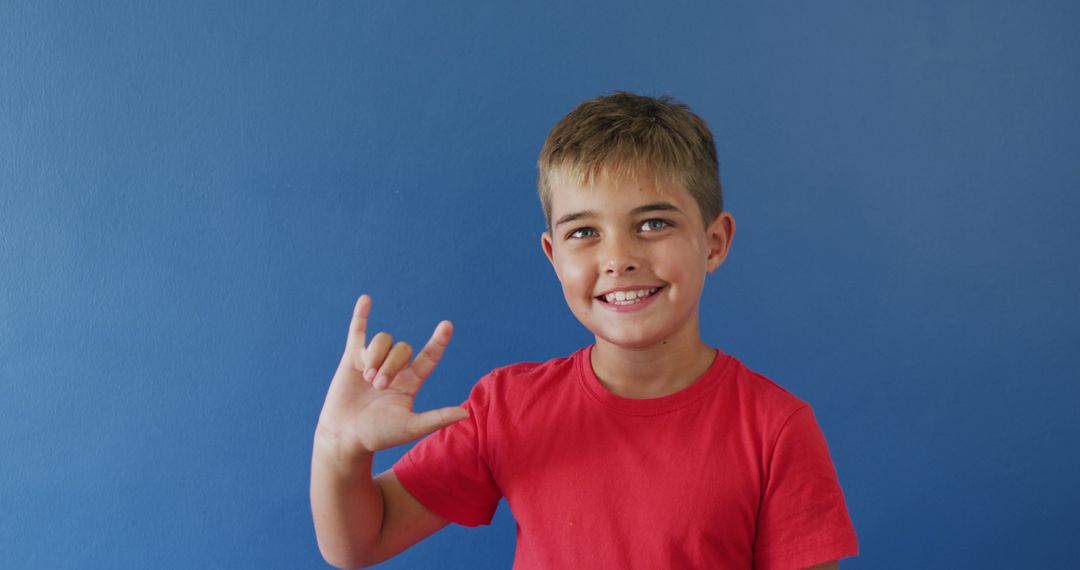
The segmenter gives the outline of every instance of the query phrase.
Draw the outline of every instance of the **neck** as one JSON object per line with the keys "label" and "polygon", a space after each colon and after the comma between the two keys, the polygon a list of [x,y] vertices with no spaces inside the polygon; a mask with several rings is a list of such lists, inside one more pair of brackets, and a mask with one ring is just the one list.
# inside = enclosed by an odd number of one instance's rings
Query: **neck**
{"label": "neck", "polygon": [[591,353],[591,364],[594,372],[603,386],[615,395],[630,398],[656,398],[668,395],[688,387],[704,374],[715,358],[716,352],[701,340],[696,325],[682,334],[651,346],[640,348],[625,348],[610,343],[598,337]]}

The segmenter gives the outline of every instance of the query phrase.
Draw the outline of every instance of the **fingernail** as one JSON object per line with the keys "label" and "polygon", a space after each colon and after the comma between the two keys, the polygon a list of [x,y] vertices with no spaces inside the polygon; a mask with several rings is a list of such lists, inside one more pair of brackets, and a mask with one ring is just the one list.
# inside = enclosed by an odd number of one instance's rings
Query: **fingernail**
{"label": "fingernail", "polygon": [[365,380],[370,381],[375,377],[376,373],[377,372],[375,368],[369,368],[365,370],[364,375]]}
{"label": "fingernail", "polygon": [[385,388],[388,384],[388,379],[385,374],[381,374],[374,379],[374,385],[378,388]]}

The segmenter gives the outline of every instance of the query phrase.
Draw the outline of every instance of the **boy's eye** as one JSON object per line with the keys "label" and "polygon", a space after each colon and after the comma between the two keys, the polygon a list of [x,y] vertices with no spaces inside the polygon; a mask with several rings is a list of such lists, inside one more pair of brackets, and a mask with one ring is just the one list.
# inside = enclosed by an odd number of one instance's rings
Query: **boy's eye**
{"label": "boy's eye", "polygon": [[649,219],[642,223],[640,227],[641,231],[645,231],[648,232],[662,230],[672,225],[667,221],[662,219]]}
{"label": "boy's eye", "polygon": [[584,227],[586,228],[580,228],[575,230],[568,235],[569,238],[574,239],[579,239],[592,237],[596,237],[596,230],[592,228]]}

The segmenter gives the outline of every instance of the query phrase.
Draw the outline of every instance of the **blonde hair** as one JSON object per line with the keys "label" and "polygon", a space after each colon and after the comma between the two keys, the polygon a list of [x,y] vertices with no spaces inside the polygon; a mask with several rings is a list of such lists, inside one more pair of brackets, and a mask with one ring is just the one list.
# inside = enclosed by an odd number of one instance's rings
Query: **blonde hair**
{"label": "blonde hair", "polygon": [[682,184],[696,201],[706,227],[724,210],[715,142],[706,123],[687,106],[668,96],[657,98],[641,96],[626,92],[615,93],[582,102],[554,126],[545,141],[538,160],[538,190],[545,217],[549,225],[551,221],[551,189],[554,179],[569,175],[570,179],[588,188],[602,176],[632,177],[644,168],[651,172],[658,187],[664,178]]}

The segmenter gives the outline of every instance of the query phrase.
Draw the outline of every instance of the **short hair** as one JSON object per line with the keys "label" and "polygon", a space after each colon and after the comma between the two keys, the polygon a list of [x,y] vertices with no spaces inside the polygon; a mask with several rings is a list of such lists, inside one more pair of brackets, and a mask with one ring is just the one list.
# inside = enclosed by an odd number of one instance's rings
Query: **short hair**
{"label": "short hair", "polygon": [[650,169],[658,186],[664,178],[682,184],[696,201],[706,228],[724,209],[715,143],[707,124],[686,105],[669,96],[654,98],[620,91],[580,103],[552,128],[541,150],[538,162],[538,190],[546,221],[551,223],[551,187],[554,177],[565,174],[585,186],[593,184],[601,175],[630,176],[643,167]]}

